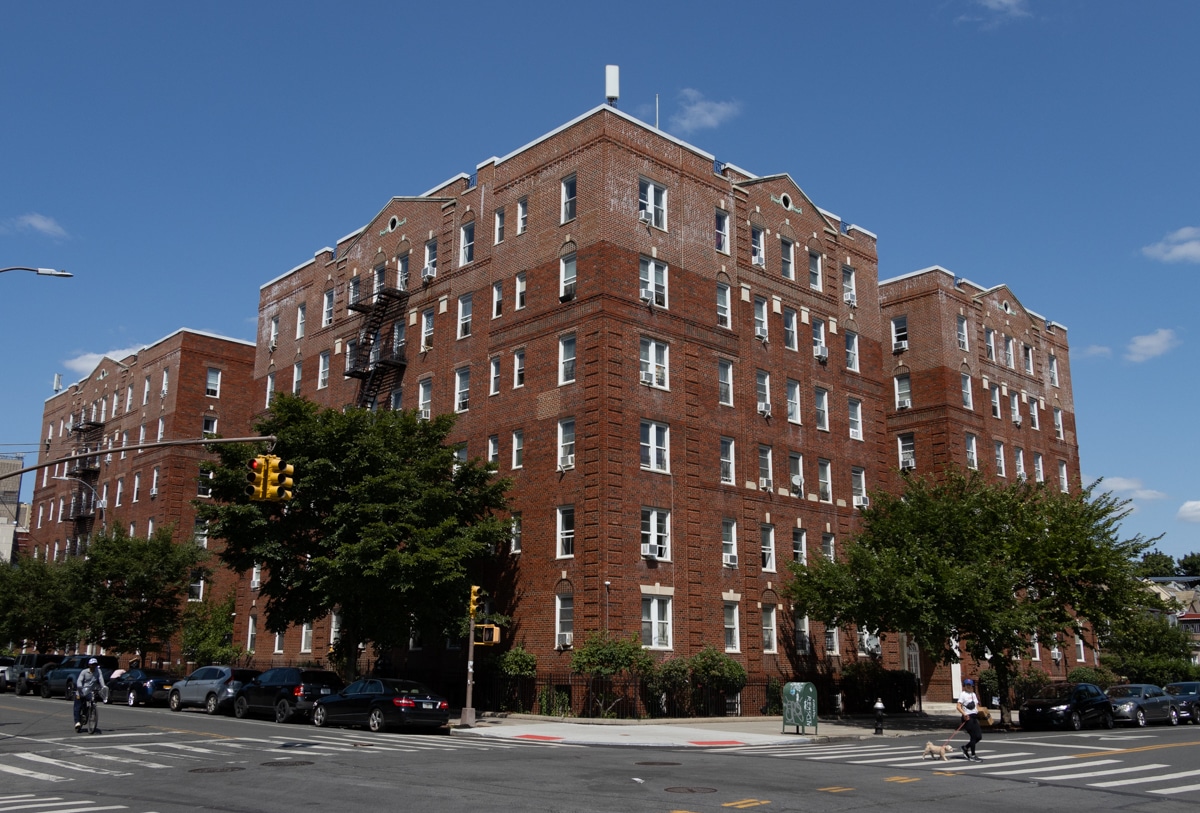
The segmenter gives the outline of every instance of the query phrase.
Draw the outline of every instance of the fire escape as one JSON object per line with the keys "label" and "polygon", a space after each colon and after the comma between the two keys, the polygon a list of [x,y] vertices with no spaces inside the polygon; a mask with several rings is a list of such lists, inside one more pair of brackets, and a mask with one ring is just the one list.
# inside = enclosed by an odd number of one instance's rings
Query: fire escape
{"label": "fire escape", "polygon": [[381,391],[399,388],[406,368],[405,342],[395,333],[388,349],[382,346],[382,330],[385,324],[404,317],[409,295],[405,289],[381,285],[371,297],[356,297],[352,288],[348,309],[364,314],[346,375],[360,379],[357,406],[361,408],[372,408]]}
{"label": "fire escape", "polygon": [[85,417],[85,412],[81,411],[79,419],[71,428],[74,441],[73,454],[95,453],[71,462],[65,476],[74,483],[68,517],[74,524],[73,538],[68,550],[68,554],[80,554],[90,539],[94,524],[97,509],[104,510],[103,502],[98,499],[97,485],[99,480],[104,422]]}

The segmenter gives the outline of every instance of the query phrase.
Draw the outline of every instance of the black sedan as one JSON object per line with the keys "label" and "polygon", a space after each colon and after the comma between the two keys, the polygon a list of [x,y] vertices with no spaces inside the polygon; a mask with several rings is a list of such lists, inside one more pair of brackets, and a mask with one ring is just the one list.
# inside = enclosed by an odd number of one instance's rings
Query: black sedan
{"label": "black sedan", "polygon": [[1089,724],[1098,724],[1110,730],[1115,725],[1110,698],[1098,686],[1088,683],[1052,683],[1039,690],[1035,696],[1023,702],[1018,713],[1022,729],[1050,727],[1061,727],[1078,730]]}
{"label": "black sedan", "polygon": [[1165,692],[1176,701],[1180,722],[1197,723],[1200,715],[1200,682],[1194,681],[1183,681],[1169,684],[1163,687]]}
{"label": "black sedan", "polygon": [[171,689],[175,681],[179,680],[178,676],[164,670],[149,668],[129,670],[110,681],[108,695],[111,702],[136,706],[140,704],[166,704]]}
{"label": "black sedan", "polygon": [[391,728],[414,727],[437,728],[447,726],[449,719],[449,702],[418,682],[399,679],[368,678],[356,681],[337,693],[317,700],[311,717],[316,726],[337,725],[365,726],[377,732]]}

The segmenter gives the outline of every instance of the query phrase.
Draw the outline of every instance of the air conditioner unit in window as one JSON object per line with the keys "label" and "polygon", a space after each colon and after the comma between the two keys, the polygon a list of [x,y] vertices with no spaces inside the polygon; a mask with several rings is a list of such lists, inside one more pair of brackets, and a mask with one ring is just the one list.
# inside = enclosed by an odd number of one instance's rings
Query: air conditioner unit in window
{"label": "air conditioner unit in window", "polygon": [[757,407],[757,411],[765,417],[771,417],[771,406],[770,402],[758,402]]}
{"label": "air conditioner unit in window", "polygon": [[852,307],[856,307],[857,305],[856,292],[845,292],[844,295],[844,302],[848,305]]}
{"label": "air conditioner unit in window", "polygon": [[427,265],[422,270],[422,280],[425,284],[431,282],[436,276],[436,268],[431,265]]}
{"label": "air conditioner unit in window", "polygon": [[903,470],[915,470],[915,459],[911,458],[903,458],[900,462],[900,468],[903,472]]}
{"label": "air conditioner unit in window", "polygon": [[664,552],[662,546],[654,543],[641,543],[641,554],[644,559],[662,559]]}
{"label": "air conditioner unit in window", "polygon": [[768,341],[768,328],[760,326],[755,328],[755,338],[759,339],[765,343]]}
{"label": "air conditioner unit in window", "polygon": [[968,343],[964,340],[959,339],[958,343],[959,349],[963,351],[968,351]]}
{"label": "air conditioner unit in window", "polygon": [[1015,427],[1020,428],[1022,425],[1022,419],[1018,417],[1013,419],[1013,423]]}
{"label": "air conditioner unit in window", "polygon": [[901,340],[899,341],[893,341],[893,352],[897,353],[905,351],[908,349],[908,340]]}
{"label": "air conditioner unit in window", "polygon": [[723,566],[737,568],[738,560],[737,554],[730,554],[726,553],[722,555],[722,560]]}
{"label": "air conditioner unit in window", "polygon": [[107,507],[107,499],[100,499],[95,502],[95,507],[100,510],[105,510]]}
{"label": "air conditioner unit in window", "polygon": [[759,478],[759,486],[761,490],[768,491],[772,490],[773,486],[772,480],[768,478]]}
{"label": "air conditioner unit in window", "polygon": [[828,347],[825,345],[816,345],[813,349],[813,354],[815,359],[823,363],[828,360]]}
{"label": "air conditioner unit in window", "polygon": [[109,453],[105,455],[104,462],[109,465],[112,461],[112,455],[113,454]]}
{"label": "air conditioner unit in window", "polygon": [[648,288],[642,288],[639,295],[641,301],[645,304],[652,305],[654,302],[654,292]]}
{"label": "air conditioner unit in window", "polygon": [[272,353],[276,351],[277,347],[277,341],[271,341],[268,345],[268,351]]}
{"label": "air conditioner unit in window", "polygon": [[904,398],[902,399],[898,399],[897,404],[897,409],[907,409],[911,407],[911,399]]}
{"label": "air conditioner unit in window", "polygon": [[646,209],[639,211],[639,221],[644,224],[653,224],[653,213]]}
{"label": "air conditioner unit in window", "polygon": [[649,370],[642,370],[642,383],[648,386],[652,385],[655,381],[654,373]]}
{"label": "air conditioner unit in window", "polygon": [[869,507],[870,504],[868,496],[854,496],[852,501],[855,508],[864,508]]}
{"label": "air conditioner unit in window", "polygon": [[168,393],[168,389],[165,388],[161,390],[160,396],[163,398],[167,397]]}
{"label": "air conditioner unit in window", "polygon": [[561,632],[557,634],[557,639],[556,648],[561,649],[570,649],[573,645],[573,632]]}
{"label": "air conditioner unit in window", "polygon": [[752,265],[759,267],[765,267],[765,257],[760,255],[752,257]]}
{"label": "air conditioner unit in window", "polygon": [[151,488],[149,492],[149,496],[152,498],[156,498],[158,495],[158,489],[156,488]]}
{"label": "air conditioner unit in window", "polygon": [[431,409],[425,408],[420,410],[419,416],[421,420],[430,420],[431,414]]}
{"label": "air conditioner unit in window", "polygon": [[575,454],[567,454],[560,457],[559,470],[563,471],[575,468]]}

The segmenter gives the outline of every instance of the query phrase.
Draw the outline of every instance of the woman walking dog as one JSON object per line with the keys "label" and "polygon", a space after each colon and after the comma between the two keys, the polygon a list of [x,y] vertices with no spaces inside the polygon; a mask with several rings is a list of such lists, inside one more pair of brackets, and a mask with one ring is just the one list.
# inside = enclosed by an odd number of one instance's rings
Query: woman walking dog
{"label": "woman walking dog", "polygon": [[980,706],[978,698],[974,691],[974,681],[969,678],[963,681],[963,689],[957,701],[956,708],[963,718],[963,727],[970,737],[969,742],[961,747],[966,760],[977,762],[981,761],[975,752],[976,745],[982,738],[978,715]]}

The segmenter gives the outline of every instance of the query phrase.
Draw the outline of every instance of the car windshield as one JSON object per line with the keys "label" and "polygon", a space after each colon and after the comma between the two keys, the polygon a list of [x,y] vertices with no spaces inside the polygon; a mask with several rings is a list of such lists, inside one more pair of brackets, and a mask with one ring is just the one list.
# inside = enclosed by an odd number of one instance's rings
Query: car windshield
{"label": "car windshield", "polygon": [[1045,687],[1039,691],[1034,699],[1039,700],[1069,700],[1075,687],[1068,685],[1051,685]]}
{"label": "car windshield", "polygon": [[1107,689],[1107,694],[1110,698],[1133,697],[1139,697],[1142,693],[1140,687],[1128,686],[1114,686]]}
{"label": "car windshield", "polygon": [[1164,691],[1169,694],[1174,695],[1187,694],[1196,693],[1200,685],[1196,683],[1183,683],[1179,684],[1171,684],[1164,687]]}

